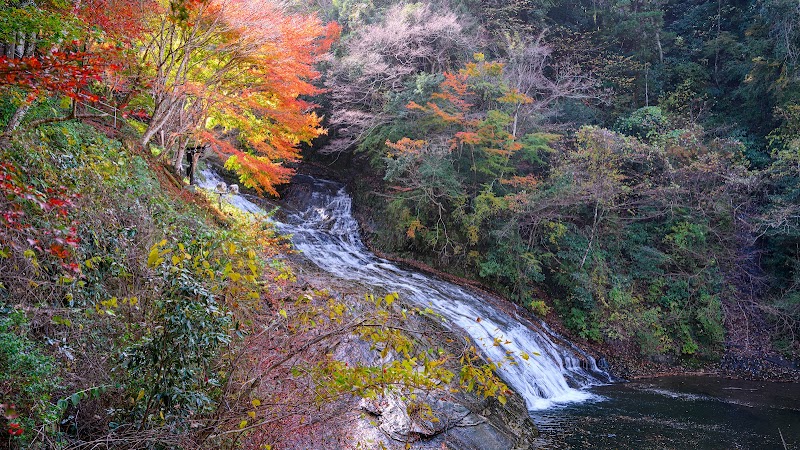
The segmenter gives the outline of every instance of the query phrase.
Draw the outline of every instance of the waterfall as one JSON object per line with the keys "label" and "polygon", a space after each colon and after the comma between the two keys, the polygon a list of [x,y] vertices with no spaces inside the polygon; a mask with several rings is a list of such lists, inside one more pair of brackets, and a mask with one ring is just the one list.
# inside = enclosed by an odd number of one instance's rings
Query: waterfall
{"label": "waterfall", "polygon": [[[497,373],[513,390],[523,397],[529,410],[541,410],[555,405],[584,401],[594,396],[581,388],[610,381],[608,375],[598,368],[593,358],[551,331],[543,324],[536,324],[510,315],[494,306],[479,294],[446,281],[398,266],[371,253],[362,242],[357,222],[351,214],[352,202],[341,184],[300,176],[293,181],[299,186],[286,199],[282,219],[276,223],[278,231],[292,236],[292,242],[309,260],[330,274],[345,279],[354,279],[383,291],[400,293],[401,299],[424,308],[428,307],[444,318],[445,326],[460,330],[468,336],[485,357],[502,363]],[[257,213],[264,210],[240,195],[227,194],[226,199],[242,210]],[[220,180],[213,172],[203,171],[202,187],[213,188]],[[505,360],[507,356],[524,354],[530,355],[527,359],[516,357],[513,364]]]}

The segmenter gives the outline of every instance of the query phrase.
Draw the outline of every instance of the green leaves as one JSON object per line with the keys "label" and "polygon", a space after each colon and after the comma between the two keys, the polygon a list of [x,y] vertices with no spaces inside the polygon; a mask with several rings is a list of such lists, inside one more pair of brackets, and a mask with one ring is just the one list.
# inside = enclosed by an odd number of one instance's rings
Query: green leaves
{"label": "green leaves", "polygon": [[[205,413],[218,399],[220,392],[214,388],[224,382],[222,375],[212,370],[220,350],[232,341],[234,333],[233,318],[226,305],[220,301],[225,296],[230,296],[238,303],[246,300],[259,301],[259,296],[250,296],[253,290],[259,290],[256,282],[261,266],[254,251],[242,242],[222,235],[200,237],[189,242],[171,243],[165,239],[152,246],[146,262],[159,275],[162,285],[160,296],[152,305],[146,332],[140,340],[123,351],[120,361],[132,379],[131,387],[137,392],[131,414],[142,423],[183,420],[192,415]],[[282,317],[288,318],[286,311],[282,310]]]}
{"label": "green leaves", "polygon": [[56,405],[58,409],[62,411],[71,405],[76,408],[83,399],[98,399],[102,394],[106,392],[110,385],[102,385],[93,387],[76,392],[65,398],[59,399]]}

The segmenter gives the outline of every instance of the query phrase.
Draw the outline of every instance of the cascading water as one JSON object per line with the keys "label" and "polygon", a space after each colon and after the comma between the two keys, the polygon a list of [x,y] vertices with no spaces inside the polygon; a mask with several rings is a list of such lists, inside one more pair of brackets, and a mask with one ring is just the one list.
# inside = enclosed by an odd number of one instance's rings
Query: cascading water
{"label": "cascading water", "polygon": [[[593,395],[580,389],[608,381],[608,374],[598,369],[595,360],[570,344],[559,346],[550,338],[557,336],[542,324],[537,329],[530,322],[526,325],[495,307],[480,295],[443,280],[402,268],[371,253],[361,241],[357,223],[351,214],[352,202],[341,184],[304,177],[296,177],[298,189],[284,201],[292,207],[284,208],[282,221],[276,223],[280,232],[292,235],[292,243],[311,261],[327,272],[343,279],[356,279],[360,282],[388,292],[398,292],[402,299],[433,310],[445,319],[445,325],[459,329],[468,335],[485,356],[501,364],[498,373],[510,387],[523,397],[529,410],[540,410],[555,405],[587,400]],[[264,210],[240,195],[225,195],[228,201],[242,210],[257,213]],[[202,187],[213,189],[221,180],[212,172],[204,170]],[[516,355],[513,364],[505,360],[508,355]],[[528,359],[520,358],[523,354],[529,355]]]}

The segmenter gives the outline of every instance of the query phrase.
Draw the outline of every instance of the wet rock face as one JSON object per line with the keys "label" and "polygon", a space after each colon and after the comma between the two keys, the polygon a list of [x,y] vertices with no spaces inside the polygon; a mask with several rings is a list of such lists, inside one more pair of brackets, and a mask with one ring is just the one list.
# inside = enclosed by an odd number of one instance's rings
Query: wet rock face
{"label": "wet rock face", "polygon": [[[464,398],[460,399],[442,400],[430,395],[420,395],[414,402],[391,393],[377,399],[362,400],[359,406],[374,427],[380,430],[387,439],[383,440],[383,444],[390,448],[413,443],[415,448],[442,448],[442,444],[451,449],[472,449],[491,450],[524,449],[533,448],[532,441],[538,434],[524,407],[524,402],[518,398],[503,405],[491,400],[485,400],[477,403],[483,403],[482,414],[474,411],[479,406]],[[430,409],[420,408],[419,405],[427,405]]]}
{"label": "wet rock face", "polygon": [[430,438],[458,424],[463,418],[472,413],[462,405],[431,399],[418,399],[431,407],[432,414],[428,413],[419,402],[409,401],[395,395],[389,394],[374,400],[362,399],[360,407],[365,411],[378,418],[378,428],[391,439],[401,442],[414,441],[426,438]]}
{"label": "wet rock face", "polygon": [[[505,406],[492,398],[482,398],[473,393],[453,392],[454,386],[444,386],[431,392],[415,391],[413,396],[390,391],[375,399],[361,399],[354,407],[354,415],[358,424],[350,429],[342,431],[365,448],[385,447],[391,449],[403,449],[407,443],[413,443],[414,449],[441,449],[443,444],[448,449],[500,450],[535,448],[533,444],[538,432],[528,413],[524,400],[514,392],[508,395]],[[381,359],[367,343],[352,335],[342,340],[334,352],[334,358],[353,364],[386,364],[394,358],[391,354]],[[432,344],[443,348],[456,341],[440,325],[421,315],[402,325],[422,329],[429,329],[428,336],[437,336],[441,341]]]}
{"label": "wet rock face", "polygon": [[314,204],[314,197],[315,193],[325,195],[332,198],[341,189],[343,185],[335,182],[318,180],[304,175],[295,175],[292,180],[291,184],[282,187],[280,192],[281,198],[281,205],[285,208],[291,211],[305,211],[310,209],[310,205]]}
{"label": "wet rock face", "polygon": [[[528,413],[524,400],[515,393],[508,394],[505,406],[492,398],[483,398],[472,393],[452,392],[458,386],[450,385],[430,392],[414,391],[412,400],[411,394],[388,391],[376,399],[361,399],[353,404],[350,414],[353,422],[347,424],[343,419],[341,432],[348,440],[358,442],[364,448],[404,449],[407,443],[413,443],[413,449],[441,449],[443,444],[448,449],[500,450],[536,448],[533,444],[538,432]],[[381,365],[389,363],[396,355],[390,354],[383,358],[371,348],[370,344],[353,335],[344,337],[333,351],[334,358],[351,364]],[[439,323],[425,316],[410,316],[408,321],[398,325],[415,329],[434,339],[429,345],[448,349],[455,353],[458,341],[451,331],[443,329]],[[315,277],[305,276],[310,285],[324,285],[334,290],[345,289],[344,281],[330,279],[323,273],[317,272]]]}

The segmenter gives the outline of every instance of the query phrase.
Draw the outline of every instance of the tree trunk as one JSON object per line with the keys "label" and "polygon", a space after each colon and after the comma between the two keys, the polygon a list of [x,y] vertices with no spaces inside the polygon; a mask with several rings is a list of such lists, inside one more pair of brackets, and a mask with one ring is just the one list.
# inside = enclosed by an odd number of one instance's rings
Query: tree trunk
{"label": "tree trunk", "polygon": [[164,114],[157,122],[153,122],[152,120],[142,137],[141,142],[142,146],[146,148],[151,140],[157,132],[159,132],[168,119],[170,114]]}
{"label": "tree trunk", "polygon": [[15,49],[14,53],[15,57],[20,58],[24,57],[25,51],[25,36],[23,32],[17,32],[17,40]]}
{"label": "tree trunk", "polygon": [[185,156],[185,148],[183,145],[179,145],[177,151],[175,159],[173,162],[173,166],[176,173],[180,176],[182,175],[181,172],[183,160]]}
{"label": "tree trunk", "polygon": [[8,58],[13,58],[16,45],[16,43],[12,41],[10,42],[6,42],[5,45],[5,56]]}
{"label": "tree trunk", "polygon": [[10,119],[5,129],[5,133],[10,133],[14,131],[21,123],[24,117],[30,108],[32,104],[27,102],[20,106],[19,106]]}
{"label": "tree trunk", "polygon": [[663,48],[660,36],[660,30],[656,29],[656,33],[655,34],[657,46],[659,54],[659,60],[662,65],[664,62],[664,55]]}
{"label": "tree trunk", "polygon": [[157,132],[161,131],[176,109],[182,105],[178,100],[164,99],[155,108],[149,124],[142,137],[141,142],[142,146],[146,149],[151,140]]}
{"label": "tree trunk", "polygon": [[716,85],[719,86],[719,70],[720,48],[721,26],[721,0],[718,0],[717,9],[716,38],[717,42],[715,44],[714,74],[714,80]]}
{"label": "tree trunk", "polygon": [[188,171],[190,185],[195,185],[195,174],[199,159],[202,153],[202,149],[195,147],[193,152],[191,153]]}
{"label": "tree trunk", "polygon": [[34,55],[36,48],[37,36],[37,32],[32,32],[29,37],[26,41],[26,44],[24,54],[25,57],[30,57]]}
{"label": "tree trunk", "polygon": [[514,116],[512,132],[512,136],[515,140],[517,136],[517,134],[518,121],[521,105],[522,104],[518,104],[515,111]]}

